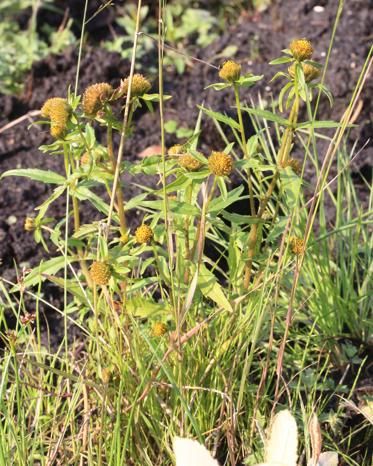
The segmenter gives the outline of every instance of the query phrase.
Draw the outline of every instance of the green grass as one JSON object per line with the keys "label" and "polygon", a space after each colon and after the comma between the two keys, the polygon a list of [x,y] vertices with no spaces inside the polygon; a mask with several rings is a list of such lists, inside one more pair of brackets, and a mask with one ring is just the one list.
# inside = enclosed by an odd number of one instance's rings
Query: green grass
{"label": "green grass", "polygon": [[[263,461],[265,432],[275,412],[287,407],[295,415],[300,429],[299,454],[306,465],[312,453],[308,425],[314,411],[322,427],[323,449],[337,451],[343,465],[370,466],[369,439],[372,401],[360,387],[369,362],[369,346],[372,340],[372,222],[373,192],[368,183],[365,203],[358,198],[348,165],[362,141],[351,149],[347,148],[348,116],[338,123],[315,118],[318,99],[309,100],[309,89],[318,92],[321,88],[305,82],[302,68],[298,64],[295,78],[284,77],[294,90],[286,110],[265,107],[261,101],[247,105],[239,100],[240,86],[254,85],[258,77],[243,74],[241,81],[219,83],[216,87],[231,87],[237,98],[237,120],[202,106],[198,120],[187,125],[196,129],[183,148],[202,164],[198,171],[189,171],[179,166],[177,157],[168,155],[163,143],[162,152],[134,165],[126,161],[123,144],[111,151],[111,131],[119,131],[123,143],[130,136],[129,127],[138,105],[160,100],[160,119],[164,138],[163,56],[161,27],[159,33],[159,95],[123,96],[124,115],[113,115],[110,100],[100,99],[102,114],[87,118],[76,95],[68,94],[70,113],[64,136],[41,148],[47,155],[54,151],[65,158],[66,174],[16,170],[2,174],[24,176],[53,185],[56,191],[42,207],[33,224],[35,238],[41,248],[47,239],[55,257],[13,283],[4,278],[0,282],[0,326],[4,345],[0,361],[0,465],[172,465],[172,438],[176,435],[196,438],[218,456],[222,464],[256,464]],[[234,163],[234,174],[243,185],[232,191],[229,177],[214,176],[206,157],[199,148],[200,118],[212,118]],[[304,178],[280,163],[292,155],[291,137],[304,151],[304,163],[312,163],[321,183],[315,187],[315,206],[303,193]],[[155,190],[142,185],[143,194],[129,200],[118,175],[125,170],[160,182]],[[121,208],[127,218],[140,209],[139,221],[151,226],[155,239],[140,246],[121,218]],[[92,285],[88,265],[94,261],[104,261],[111,266],[112,277],[107,285]],[[65,328],[57,348],[50,343],[54,329],[45,329],[46,313],[58,313]],[[59,310],[46,300],[42,290],[45,279],[60,286],[64,304]],[[335,127],[325,165],[319,166],[318,140],[325,127]],[[101,224],[80,225],[80,215],[85,202],[91,202],[101,214]],[[66,217],[58,219],[47,218],[48,208],[58,196],[67,196]],[[239,109],[254,122],[255,134],[246,142]],[[364,78],[373,58],[371,50],[353,94],[364,92]],[[237,200],[245,201],[248,211],[234,216],[226,209]],[[94,133],[99,123],[107,128],[108,145],[101,144]],[[308,126],[298,129],[301,122],[296,105],[308,106]],[[338,160],[338,176],[328,185],[329,160]],[[303,238],[305,250],[294,254],[291,237]],[[99,198],[91,189],[99,184],[105,186],[109,195]],[[154,334],[154,324],[165,323],[167,331],[161,336]],[[204,246],[207,241],[217,249],[215,261]],[[263,207],[250,216],[250,199]],[[118,205],[115,201],[122,189],[126,202]],[[79,163],[84,152],[89,154],[89,165]],[[9,315],[17,322],[12,330],[8,330]],[[136,57],[136,46],[132,55],[132,80]],[[227,126],[233,131],[234,139],[229,140]],[[345,105],[352,112],[355,99]],[[327,207],[334,205],[333,218]]]}

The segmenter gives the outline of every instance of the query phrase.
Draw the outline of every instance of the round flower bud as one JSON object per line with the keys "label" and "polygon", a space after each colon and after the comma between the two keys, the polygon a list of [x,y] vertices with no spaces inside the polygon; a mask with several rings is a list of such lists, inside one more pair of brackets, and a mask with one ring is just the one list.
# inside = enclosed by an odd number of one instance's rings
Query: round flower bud
{"label": "round flower bud", "polygon": [[[134,97],[139,97],[143,95],[148,92],[151,88],[151,84],[147,78],[140,74],[134,74],[132,79],[131,96]],[[127,78],[121,81],[120,90],[122,94],[127,94],[129,87],[129,78]]]}
{"label": "round flower bud", "polygon": [[110,267],[107,263],[103,262],[96,261],[91,265],[90,272],[90,276],[93,282],[97,285],[107,285],[111,277],[111,272]]}
{"label": "round flower bud", "polygon": [[169,156],[173,156],[183,154],[185,153],[183,145],[179,144],[176,144],[168,149],[168,154]]}
{"label": "round flower bud", "polygon": [[231,82],[237,81],[240,77],[241,71],[241,65],[231,60],[229,60],[224,63],[219,72],[219,77],[224,80]]}
{"label": "round flower bud", "polygon": [[136,241],[140,244],[145,244],[149,242],[153,237],[153,231],[148,225],[144,224],[137,228],[137,229],[135,233]]}
{"label": "round flower bud", "polygon": [[201,165],[200,161],[196,159],[196,158],[189,154],[184,154],[179,157],[178,162],[181,167],[189,171],[191,171],[198,170],[201,166]]}
{"label": "round flower bud", "polygon": [[294,236],[290,238],[290,244],[292,253],[296,255],[300,255],[304,253],[305,249],[304,239],[300,238]]}
{"label": "round flower bud", "polygon": [[304,39],[296,39],[291,42],[289,47],[291,52],[293,56],[296,60],[301,61],[307,60],[311,58],[313,53],[313,48],[309,40],[302,38]]}
{"label": "round flower bud", "polygon": [[213,151],[208,160],[208,165],[210,172],[216,176],[226,176],[230,175],[233,169],[233,161],[230,156],[223,152],[217,152]]}
{"label": "round flower bud", "polygon": [[35,221],[35,219],[31,217],[26,217],[24,225],[25,232],[26,231],[30,232],[35,230],[36,226]]}
{"label": "round flower bud", "polygon": [[53,137],[58,138],[62,137],[65,132],[67,128],[67,124],[69,116],[69,108],[66,99],[60,98],[51,98],[46,101],[43,106],[41,110],[41,116],[50,118],[51,124],[50,132]]}
{"label": "round flower bud", "polygon": [[113,89],[111,85],[107,83],[98,83],[90,86],[85,90],[82,101],[82,106],[85,114],[89,116],[95,116],[99,110],[103,109],[103,104],[108,100],[113,92]]}
{"label": "round flower bud", "polygon": [[155,337],[160,337],[166,334],[167,330],[167,326],[165,323],[161,322],[155,322],[152,328],[152,335]]}
{"label": "round flower bud", "polygon": [[[320,72],[318,68],[312,65],[308,64],[302,63],[302,67],[306,83],[313,81],[312,80],[316,79],[320,76]],[[295,63],[288,68],[289,75],[294,79],[295,75]]]}

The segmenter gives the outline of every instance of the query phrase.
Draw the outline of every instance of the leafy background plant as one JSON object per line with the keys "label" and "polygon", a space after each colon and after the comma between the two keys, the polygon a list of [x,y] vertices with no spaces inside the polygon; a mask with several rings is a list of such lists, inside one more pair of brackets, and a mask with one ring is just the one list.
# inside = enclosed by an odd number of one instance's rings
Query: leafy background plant
{"label": "leafy background plant", "polygon": [[[52,461],[95,464],[120,464],[131,461],[140,464],[163,464],[171,461],[171,435],[183,433],[207,440],[222,460],[235,461],[235,455],[253,465],[262,459],[263,445],[260,430],[267,427],[274,401],[278,353],[286,327],[284,319],[290,300],[294,268],[300,259],[291,254],[286,225],[290,217],[295,235],[302,235],[305,225],[304,201],[300,189],[300,180],[285,168],[282,187],[270,201],[270,221],[278,208],[279,216],[274,225],[264,223],[264,247],[255,251],[255,272],[263,286],[253,286],[246,297],[241,287],[248,232],[252,226],[248,208],[243,214],[229,212],[228,207],[238,200],[250,204],[242,186],[231,190],[229,179],[218,178],[216,193],[207,183],[207,153],[199,149],[200,119],[190,125],[195,136],[186,135],[185,148],[202,164],[198,172],[190,172],[178,165],[178,156],[153,156],[135,164],[125,159],[121,169],[134,178],[158,180],[155,190],[142,180],[141,195],[125,201],[126,213],[138,216],[138,226],[144,220],[155,231],[153,244],[136,245],[135,229],[129,230],[128,241],[119,242],[119,218],[114,210],[112,235],[106,237],[105,224],[96,220],[69,233],[66,224],[72,225],[72,204],[90,202],[100,211],[98,218],[106,220],[114,178],[106,138],[98,138],[99,129],[113,124],[114,132],[121,129],[121,106],[92,120],[83,114],[78,100],[71,91],[68,97],[72,112],[66,138],[43,146],[41,150],[66,159],[66,174],[37,171],[7,173],[28,176],[54,185],[55,191],[42,208],[35,226],[35,239],[50,238],[54,258],[19,276],[19,284],[2,283],[2,305],[16,317],[15,331],[4,334],[5,344],[1,390],[2,433],[1,452],[3,462]],[[369,464],[369,451],[364,447],[369,440],[369,396],[363,391],[357,407],[354,389],[366,364],[371,331],[369,292],[371,203],[363,213],[348,168],[346,147],[341,144],[338,154],[341,173],[336,181],[338,188],[334,199],[337,220],[333,225],[321,206],[318,231],[310,237],[295,302],[296,311],[290,327],[283,366],[283,376],[289,383],[280,386],[279,405],[290,405],[305,428],[302,448],[309,457],[307,422],[314,408],[319,413],[328,447],[337,450],[346,464]],[[236,112],[230,117],[214,109],[200,108],[200,118],[210,118],[226,137],[226,149],[235,159],[241,185],[246,185],[249,170],[255,172],[255,187],[265,193],[274,169],[274,159],[288,124],[286,111],[280,114],[276,107],[270,110],[261,103],[249,106],[242,101],[243,112],[250,114],[257,134],[246,143],[251,163],[241,157],[245,149]],[[55,352],[41,332],[42,306],[54,306],[45,300],[43,279],[59,285],[65,294],[64,305],[53,309],[64,319],[64,336]],[[85,261],[105,260],[111,265],[113,278],[107,288],[90,289],[78,264],[80,247],[86,249]],[[203,211],[203,201],[209,201],[205,209],[206,238],[210,243],[196,276],[196,261],[184,260],[185,230],[195,239]],[[59,196],[67,197],[66,217],[51,219],[45,210]],[[170,266],[165,203],[168,198],[175,251],[175,267]],[[294,134],[305,141],[305,152],[319,170],[317,153],[307,150],[307,134],[301,126]],[[352,408],[364,412],[357,425],[349,426],[346,416]],[[194,332],[184,344],[178,346],[177,327]],[[286,243],[282,269],[278,257],[282,238]],[[136,105],[158,100],[155,95],[136,100]],[[166,325],[163,337],[153,330],[159,322]],[[97,184],[107,190],[108,196],[95,194]],[[81,157],[88,151],[89,165],[81,164]],[[169,183],[162,189],[163,168]],[[76,339],[69,337],[73,329],[80,329]],[[345,296],[350,300],[348,310],[342,302]],[[122,312],[124,279],[126,302]],[[135,123],[126,138],[138,130]],[[210,256],[216,247],[218,260]],[[185,284],[185,268],[191,270]],[[171,352],[166,360],[162,360],[169,347]],[[256,420],[254,435],[251,416]],[[120,184],[125,194],[128,185]]]}

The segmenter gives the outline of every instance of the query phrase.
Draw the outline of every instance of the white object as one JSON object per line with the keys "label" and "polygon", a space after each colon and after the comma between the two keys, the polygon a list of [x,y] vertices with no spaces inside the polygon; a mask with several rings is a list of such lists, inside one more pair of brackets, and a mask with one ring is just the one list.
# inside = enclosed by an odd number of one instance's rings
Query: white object
{"label": "white object", "polygon": [[175,437],[173,441],[173,447],[176,459],[176,466],[219,466],[219,463],[215,460],[213,458],[207,449],[196,441],[194,440],[177,437]]}

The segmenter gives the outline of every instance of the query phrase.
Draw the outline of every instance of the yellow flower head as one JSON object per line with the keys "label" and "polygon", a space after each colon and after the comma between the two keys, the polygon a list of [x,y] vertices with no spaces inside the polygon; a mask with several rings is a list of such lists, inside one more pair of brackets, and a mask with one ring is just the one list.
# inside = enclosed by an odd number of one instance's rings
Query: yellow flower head
{"label": "yellow flower head", "polygon": [[69,117],[69,108],[66,99],[60,98],[50,98],[45,102],[41,110],[41,116],[50,118],[51,124],[50,132],[53,137],[58,138],[62,137],[66,130]]}
{"label": "yellow flower head", "polygon": [[184,146],[180,144],[176,144],[168,149],[168,152],[167,152],[169,156],[173,156],[183,154],[185,153],[184,148]]}
{"label": "yellow flower head", "polygon": [[219,77],[224,80],[231,82],[237,81],[240,77],[241,71],[241,65],[231,60],[229,60],[224,63],[219,72]]}
{"label": "yellow flower head", "polygon": [[292,253],[296,255],[300,255],[304,253],[305,249],[304,239],[300,238],[294,236],[290,238],[290,244]]}
{"label": "yellow flower head", "polygon": [[[151,84],[147,78],[140,74],[134,74],[132,79],[131,96],[134,97],[139,97],[143,95],[148,92],[151,88]],[[122,94],[127,94],[129,87],[129,78],[127,78],[121,81],[120,90]]]}
{"label": "yellow flower head", "polygon": [[210,172],[216,176],[226,176],[230,175],[233,169],[233,161],[231,157],[227,154],[223,152],[217,152],[213,151],[208,160],[208,165]]}
{"label": "yellow flower head", "polygon": [[82,106],[85,114],[89,116],[95,116],[99,110],[103,109],[103,104],[109,99],[113,92],[113,87],[109,84],[104,82],[91,85],[85,90],[82,101]]}
{"label": "yellow flower head", "polygon": [[34,218],[30,217],[26,217],[24,224],[24,229],[29,232],[34,231],[36,227],[35,220]]}
{"label": "yellow flower head", "polygon": [[147,225],[146,224],[142,224],[141,226],[136,229],[135,235],[137,243],[141,244],[145,244],[149,242],[153,237],[153,232],[151,228]]}
{"label": "yellow flower head", "polygon": [[165,323],[161,322],[155,322],[152,328],[152,335],[155,337],[160,337],[166,334],[167,330],[167,327]]}
{"label": "yellow flower head", "polygon": [[107,285],[111,277],[111,272],[110,267],[107,263],[98,261],[96,261],[91,265],[90,272],[90,276],[93,282],[97,285]]}
{"label": "yellow flower head", "polygon": [[179,157],[178,162],[181,167],[189,171],[191,171],[198,170],[201,166],[201,164],[199,160],[198,160],[190,154],[184,154]]}
{"label": "yellow flower head", "polygon": [[[312,65],[308,64],[302,63],[302,67],[306,83],[313,81],[312,80],[316,79],[320,76],[320,72],[318,68]],[[288,68],[289,75],[294,79],[295,75],[295,63]]]}
{"label": "yellow flower head", "polygon": [[111,375],[111,371],[110,368],[106,367],[101,369],[101,377],[102,381],[104,384],[108,384],[110,380]]}
{"label": "yellow flower head", "polygon": [[291,42],[289,47],[292,54],[295,59],[299,61],[303,61],[306,60],[311,59],[314,50],[311,44],[307,39],[303,38],[304,39],[296,39]]}

